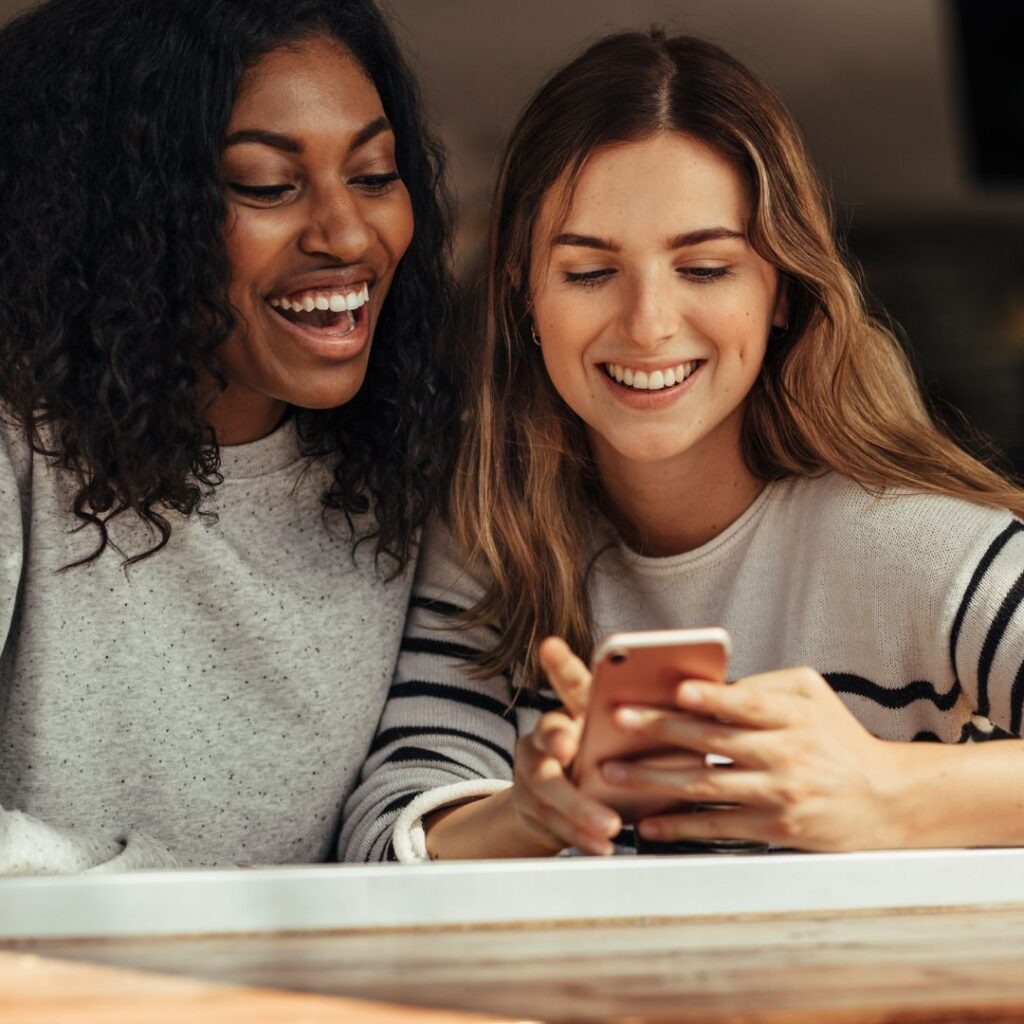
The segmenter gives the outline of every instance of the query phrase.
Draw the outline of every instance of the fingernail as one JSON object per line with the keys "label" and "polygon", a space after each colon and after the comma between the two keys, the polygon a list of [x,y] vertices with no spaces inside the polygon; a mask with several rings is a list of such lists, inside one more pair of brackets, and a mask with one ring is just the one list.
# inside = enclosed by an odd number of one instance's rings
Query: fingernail
{"label": "fingernail", "polygon": [[692,684],[684,684],[679,687],[677,694],[677,698],[680,704],[691,706],[696,706],[700,704],[702,700],[702,694],[699,688]]}
{"label": "fingernail", "polygon": [[649,822],[642,822],[638,825],[638,829],[642,837],[653,840],[657,840],[663,837],[665,833],[663,827],[657,822],[651,821]]}
{"label": "fingernail", "polygon": [[602,773],[605,779],[609,782],[615,784],[623,783],[627,781],[629,777],[628,769],[620,763],[612,762],[607,762],[602,767]]}
{"label": "fingernail", "polygon": [[644,722],[644,717],[639,711],[628,708],[621,708],[616,711],[616,719],[619,724],[627,728],[636,728],[642,726]]}
{"label": "fingernail", "polygon": [[588,853],[599,856],[603,856],[610,852],[611,845],[606,840],[593,838],[589,838],[582,844],[582,848]]}

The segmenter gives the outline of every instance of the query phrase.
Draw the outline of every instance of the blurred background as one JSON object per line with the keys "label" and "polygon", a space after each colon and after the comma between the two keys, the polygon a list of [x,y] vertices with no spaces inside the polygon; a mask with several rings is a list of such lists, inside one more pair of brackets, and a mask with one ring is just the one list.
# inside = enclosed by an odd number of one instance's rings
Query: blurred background
{"label": "blurred background", "polygon": [[[608,31],[659,25],[670,31],[701,35],[722,45],[775,87],[796,114],[822,173],[834,192],[838,226],[861,265],[872,301],[896,321],[937,409],[958,435],[978,450],[977,429],[1004,453],[1004,464],[1024,474],[1024,63],[1016,48],[1024,37],[1024,0],[630,0],[383,0],[419,72],[432,121],[449,148],[452,179],[460,200],[459,263],[465,277],[477,263],[486,228],[491,184],[504,136],[521,107],[544,77],[583,46]],[[28,5],[22,0],[0,0],[0,21]]]}

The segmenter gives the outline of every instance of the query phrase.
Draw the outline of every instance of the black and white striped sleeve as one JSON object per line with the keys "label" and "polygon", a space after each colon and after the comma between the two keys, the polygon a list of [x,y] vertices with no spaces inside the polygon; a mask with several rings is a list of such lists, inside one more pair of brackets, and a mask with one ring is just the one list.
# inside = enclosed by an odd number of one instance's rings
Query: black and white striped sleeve
{"label": "black and white striped sleeve", "polygon": [[1007,520],[1002,529],[990,535],[978,558],[968,568],[950,630],[950,655],[958,682],[973,705],[976,718],[990,722],[996,728],[989,736],[1021,736],[1024,709],[1024,524],[1016,520]]}
{"label": "black and white striped sleeve", "polygon": [[521,731],[530,731],[539,715],[538,709],[514,700],[507,678],[475,679],[467,673],[474,653],[493,644],[496,634],[492,626],[463,627],[458,614],[476,603],[483,589],[455,553],[446,529],[435,523],[425,536],[395,677],[376,736],[363,769],[360,782],[346,804],[339,849],[343,860],[423,860],[426,855],[421,820],[434,809],[499,791],[511,783],[515,745]]}

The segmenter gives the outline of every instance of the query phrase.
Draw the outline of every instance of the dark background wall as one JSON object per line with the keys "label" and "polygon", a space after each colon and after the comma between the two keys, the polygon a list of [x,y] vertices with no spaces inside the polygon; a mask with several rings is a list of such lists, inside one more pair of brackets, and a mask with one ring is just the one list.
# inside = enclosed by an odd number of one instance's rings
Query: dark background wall
{"label": "dark background wall", "polygon": [[[972,108],[962,53],[965,35],[980,40],[982,69],[1000,68],[991,47],[1024,37],[1024,2],[1016,0],[850,0],[490,0],[384,0],[420,72],[432,117],[450,149],[452,177],[460,196],[460,262],[467,273],[482,240],[495,161],[508,126],[539,80],[575,51],[607,30],[655,25],[709,37],[737,55],[777,89],[796,113],[820,168],[835,193],[839,224],[864,267],[870,293],[899,322],[938,406],[960,410],[1024,467],[1024,146],[1003,146],[1021,164],[1018,175],[980,177],[972,132],[987,110],[990,128],[1018,115],[1024,133],[1024,77],[1019,88],[989,82],[989,94]],[[0,0],[0,20],[28,5],[18,0]],[[964,23],[962,7],[990,34]]]}

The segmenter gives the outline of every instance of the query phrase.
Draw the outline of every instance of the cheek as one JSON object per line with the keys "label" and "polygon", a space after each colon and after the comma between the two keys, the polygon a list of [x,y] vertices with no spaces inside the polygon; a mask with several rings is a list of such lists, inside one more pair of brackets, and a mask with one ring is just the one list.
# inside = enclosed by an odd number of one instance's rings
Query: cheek
{"label": "cheek", "polygon": [[414,218],[411,200],[406,190],[402,188],[393,198],[392,202],[377,209],[374,216],[370,218],[376,232],[384,247],[395,262],[402,258],[411,243],[415,228]]}
{"label": "cheek", "polygon": [[743,326],[743,331],[738,335],[737,354],[739,361],[751,371],[755,373],[759,370],[765,354],[767,339],[767,333],[761,320],[751,316]]}
{"label": "cheek", "polygon": [[240,295],[244,293],[275,253],[279,252],[288,233],[287,227],[274,218],[259,218],[248,215],[248,211],[231,215],[224,234],[227,253],[231,269],[231,290]]}
{"label": "cheek", "polygon": [[737,296],[736,301],[720,305],[705,317],[705,326],[710,338],[715,339],[720,361],[726,362],[735,361],[753,372],[758,370],[763,359],[770,329],[770,315],[762,313],[762,303],[750,301],[749,297]]}
{"label": "cheek", "polygon": [[581,359],[595,333],[593,305],[581,302],[574,296],[549,296],[535,300],[533,318],[536,330],[541,339],[541,348],[544,362],[552,382],[563,398],[571,405],[573,397],[586,386],[580,371]]}
{"label": "cheek", "polygon": [[570,292],[556,288],[536,297],[533,309],[533,319],[538,333],[542,339],[545,352],[579,355],[598,334],[607,317],[600,296],[585,292],[581,289]]}

